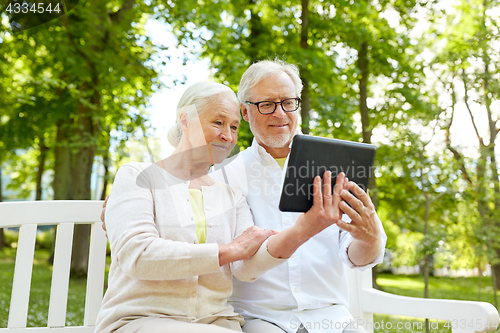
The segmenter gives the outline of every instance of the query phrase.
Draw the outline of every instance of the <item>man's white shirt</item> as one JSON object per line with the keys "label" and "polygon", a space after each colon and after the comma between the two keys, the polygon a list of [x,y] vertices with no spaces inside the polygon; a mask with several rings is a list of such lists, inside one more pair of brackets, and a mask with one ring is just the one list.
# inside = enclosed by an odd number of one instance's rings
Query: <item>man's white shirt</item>
{"label": "man's white shirt", "polygon": [[[348,286],[345,270],[354,267],[347,256],[347,248],[353,240],[352,236],[347,232],[340,230],[336,225],[332,225],[313,237],[299,248],[287,262],[266,272],[256,282],[248,283],[233,279],[233,294],[230,300],[236,311],[246,317],[263,319],[274,323],[289,333],[295,333],[301,323],[310,333],[323,332],[342,332],[343,328],[353,319],[348,310]],[[301,213],[281,212],[278,208],[287,162],[282,170],[274,158],[254,140],[252,146],[222,164],[215,166],[212,176],[218,181],[226,183],[232,187],[242,191],[247,200],[253,215],[255,225],[261,228],[282,231],[295,223]],[[383,246],[379,255],[373,263],[366,266],[355,268],[364,270],[382,262],[387,238],[378,219]],[[344,215],[343,220],[347,221],[348,217]]]}

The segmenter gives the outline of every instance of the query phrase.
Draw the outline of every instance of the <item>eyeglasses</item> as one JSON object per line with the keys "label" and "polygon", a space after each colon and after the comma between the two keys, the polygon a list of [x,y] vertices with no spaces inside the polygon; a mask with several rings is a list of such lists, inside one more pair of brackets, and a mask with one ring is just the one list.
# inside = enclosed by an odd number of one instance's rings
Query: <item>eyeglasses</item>
{"label": "eyeglasses", "polygon": [[255,105],[260,113],[264,115],[270,114],[274,113],[278,105],[281,104],[282,109],[286,112],[294,112],[299,108],[301,100],[300,98],[290,98],[284,100],[280,102],[268,101],[263,101],[255,103],[248,101],[244,102],[247,104]]}

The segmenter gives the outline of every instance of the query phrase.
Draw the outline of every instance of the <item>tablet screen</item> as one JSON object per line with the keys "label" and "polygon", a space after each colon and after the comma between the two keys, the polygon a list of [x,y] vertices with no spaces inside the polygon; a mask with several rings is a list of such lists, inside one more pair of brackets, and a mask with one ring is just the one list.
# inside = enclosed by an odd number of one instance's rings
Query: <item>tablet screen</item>
{"label": "tablet screen", "polygon": [[332,174],[332,190],[338,173],[344,172],[348,178],[358,184],[362,189],[367,190],[375,156],[376,149],[374,145],[348,141],[304,135],[296,135],[293,140],[282,190],[279,207],[280,211],[299,212],[307,212],[313,205],[313,178],[318,175],[322,177],[325,171],[330,170]]}

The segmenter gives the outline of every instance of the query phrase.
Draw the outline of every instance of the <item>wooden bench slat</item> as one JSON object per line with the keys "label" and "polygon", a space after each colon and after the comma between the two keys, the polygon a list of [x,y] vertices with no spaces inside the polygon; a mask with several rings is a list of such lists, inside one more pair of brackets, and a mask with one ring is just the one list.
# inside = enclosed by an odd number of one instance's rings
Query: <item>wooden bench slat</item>
{"label": "wooden bench slat", "polygon": [[26,327],[28,309],[31,283],[35,244],[36,240],[37,224],[23,224],[19,230],[18,247],[17,247],[12,289],[8,325],[9,328],[22,328]]}
{"label": "wooden bench slat", "polygon": [[95,325],[96,318],[101,305],[104,287],[103,283],[105,271],[106,247],[107,240],[104,232],[102,229],[102,222],[97,222],[92,225],[91,232],[89,263],[87,279],[87,284],[84,319],[84,326]]}
{"label": "wooden bench slat", "polygon": [[47,327],[64,327],[66,319],[67,306],[69,283],[71,258],[74,227],[74,223],[60,223],[57,227],[56,239],[52,277],[50,297],[48,318]]}

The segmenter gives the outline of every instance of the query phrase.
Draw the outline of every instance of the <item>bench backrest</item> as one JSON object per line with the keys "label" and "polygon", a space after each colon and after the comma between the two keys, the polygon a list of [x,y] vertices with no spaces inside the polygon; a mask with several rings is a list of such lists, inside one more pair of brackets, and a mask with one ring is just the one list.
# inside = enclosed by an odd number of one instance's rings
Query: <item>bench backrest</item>
{"label": "bench backrest", "polygon": [[0,203],[0,228],[19,227],[19,235],[12,288],[8,324],[8,328],[0,328],[0,331],[21,332],[26,328],[37,227],[44,225],[55,225],[57,228],[47,324],[45,328],[29,328],[30,332],[49,332],[56,328],[65,327],[70,271],[73,236],[75,224],[91,224],[90,247],[83,327],[68,327],[63,331],[93,332],[96,318],[103,295],[105,264],[106,242],[105,234],[101,227],[100,216],[102,208],[102,201],[36,201],[34,202],[12,202]]}
{"label": "bench backrest", "polygon": [[[55,328],[65,327],[66,331],[93,332],[97,314],[99,310],[103,294],[105,265],[106,239],[105,234],[101,227],[100,216],[102,208],[102,201],[36,201],[34,202],[14,202],[0,203],[0,228],[13,227],[19,227],[19,236],[13,281],[9,315],[8,328],[0,328],[0,331],[22,331],[26,326],[36,237],[37,227],[44,225],[56,225],[57,229],[47,327],[38,329],[30,328],[30,331],[43,332],[48,332]],[[84,318],[83,326],[73,327],[65,326],[70,270],[73,234],[75,224],[90,224],[91,228],[89,261]],[[359,289],[371,287],[371,270],[362,271],[347,269],[349,284],[350,303],[349,310],[356,319],[363,319],[368,322],[372,321],[373,315],[361,311]]]}

